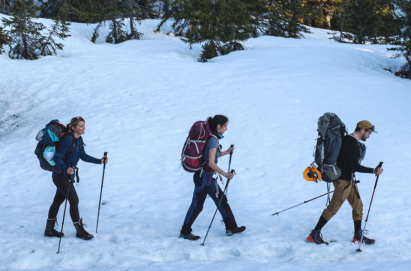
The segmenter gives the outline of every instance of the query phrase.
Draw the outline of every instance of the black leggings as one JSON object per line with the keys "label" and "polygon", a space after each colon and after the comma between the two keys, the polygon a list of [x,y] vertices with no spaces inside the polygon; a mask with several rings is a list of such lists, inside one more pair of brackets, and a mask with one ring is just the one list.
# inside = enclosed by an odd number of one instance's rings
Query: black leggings
{"label": "black leggings", "polygon": [[[50,220],[56,217],[58,213],[60,205],[65,201],[66,197],[67,190],[69,182],[69,179],[66,178],[62,179],[57,179],[53,178],[53,182],[57,188],[55,196],[52,204],[50,207],[48,217]],[[69,196],[68,200],[70,204],[70,215],[73,222],[79,222],[80,218],[78,204],[79,204],[79,200],[73,183],[70,183],[70,187]]]}

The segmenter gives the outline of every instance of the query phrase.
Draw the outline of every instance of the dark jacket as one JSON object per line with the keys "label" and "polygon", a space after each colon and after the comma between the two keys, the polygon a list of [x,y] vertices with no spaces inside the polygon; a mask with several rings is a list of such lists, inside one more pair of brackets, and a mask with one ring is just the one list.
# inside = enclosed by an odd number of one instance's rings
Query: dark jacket
{"label": "dark jacket", "polygon": [[341,179],[349,181],[352,179],[355,172],[368,173],[373,173],[374,169],[366,167],[360,165],[359,161],[360,155],[360,151],[359,147],[358,142],[354,136],[346,135],[341,149],[337,164],[340,167],[342,171],[340,178]]}
{"label": "dark jacket", "polygon": [[[86,154],[82,138],[75,138],[71,132],[70,135],[63,138],[53,158],[53,160],[58,168],[62,171],[62,174],[57,174],[59,173],[53,172],[52,178],[67,178],[67,168],[71,167],[71,163],[74,162],[74,166],[77,166],[79,159],[83,160],[83,161],[97,164],[101,164],[101,160],[90,156]],[[73,143],[74,150],[66,156],[65,155],[70,149]]]}

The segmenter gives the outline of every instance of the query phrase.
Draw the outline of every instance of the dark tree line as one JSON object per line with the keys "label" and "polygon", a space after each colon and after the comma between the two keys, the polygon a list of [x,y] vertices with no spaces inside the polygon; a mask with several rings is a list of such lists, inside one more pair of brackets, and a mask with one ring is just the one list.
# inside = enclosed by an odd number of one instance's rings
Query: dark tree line
{"label": "dark tree line", "polygon": [[[70,22],[78,22],[96,25],[90,41],[96,42],[102,26],[108,26],[109,32],[104,38],[106,42],[116,44],[129,40],[140,39],[143,34],[138,31],[138,24],[143,20],[157,18],[161,19],[156,31],[163,29],[165,25],[172,27],[170,32],[179,37],[191,47],[194,44],[202,44],[202,51],[198,61],[206,62],[215,57],[244,49],[243,42],[248,39],[264,35],[276,36],[288,38],[301,38],[308,30],[307,26],[322,28],[333,31],[333,39],[339,42],[363,44],[392,44],[398,46],[390,49],[398,51],[396,57],[404,57],[407,63],[396,75],[411,79],[411,21],[410,0],[160,0],[37,0],[35,4],[33,0],[0,0],[1,7],[0,11],[11,16],[2,20],[3,24],[0,28],[0,54],[5,52],[5,48],[10,47],[9,56],[13,58],[36,59],[40,56],[56,54],[56,50],[63,50],[63,45],[56,40],[68,37]],[[38,16],[53,19],[53,24],[49,29],[35,20]]]}
{"label": "dark tree line", "polygon": [[244,48],[241,42],[253,37],[257,37],[261,35],[269,35],[294,38],[302,37],[301,32],[306,32],[309,30],[302,25],[303,11],[302,0],[279,0],[275,1],[259,0],[196,0],[192,1],[180,0],[165,0],[162,19],[157,29],[158,32],[166,22],[171,22],[172,32],[176,35],[181,37],[182,41],[190,45],[198,43],[202,44],[203,49],[198,61],[202,62],[206,62],[210,59],[219,55],[224,55],[234,51],[243,50]]}

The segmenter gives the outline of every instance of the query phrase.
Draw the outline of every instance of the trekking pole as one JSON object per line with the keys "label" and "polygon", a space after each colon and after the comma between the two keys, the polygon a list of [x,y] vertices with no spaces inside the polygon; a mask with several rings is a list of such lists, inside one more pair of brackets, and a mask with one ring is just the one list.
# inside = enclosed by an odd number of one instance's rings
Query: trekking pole
{"label": "trekking pole", "polygon": [[[361,240],[359,246],[359,248],[355,251],[359,252],[362,252],[361,247],[365,230],[369,215],[373,199],[374,195],[377,185],[379,177],[379,175],[377,175],[377,176],[373,192],[372,197],[371,199],[369,208],[365,222],[364,229],[362,232]],[[376,171],[380,168],[382,167],[383,162],[380,162],[376,169]]]}
{"label": "trekking pole", "polygon": [[313,200],[317,199],[323,196],[330,194],[334,192],[334,190],[332,191],[319,196],[306,201],[303,201],[305,202],[299,204],[286,209],[279,212],[277,212],[273,214],[272,215],[272,216],[276,215],[280,215],[278,214],[281,213],[296,207],[309,202]]}
{"label": "trekking pole", "polygon": [[[65,206],[63,216],[61,230],[60,235],[60,239],[57,254],[59,253],[59,249],[60,249],[62,235],[65,218],[65,215],[66,211],[67,203],[69,195],[70,185],[71,181],[75,182],[74,181],[74,171],[73,173],[69,179],[68,182],[67,192],[67,196],[65,202]],[[71,166],[75,171],[74,166],[74,162],[71,162]]]}
{"label": "trekking pole", "polygon": [[[228,179],[222,196],[217,207],[207,232],[202,244],[200,245],[204,246],[205,241],[208,235],[209,231],[211,227],[216,214],[219,207],[222,201],[223,197],[224,197],[230,181],[230,179],[226,178]],[[230,155],[229,162],[228,172],[230,172],[231,162],[232,155],[232,151],[230,151]],[[235,174],[235,169],[231,170],[231,173]],[[234,147],[233,143],[230,148],[232,148]]]}
{"label": "trekking pole", "polygon": [[96,228],[96,232],[97,234],[98,226],[99,217],[101,202],[103,188],[103,184],[105,171],[106,164],[105,161],[106,163],[107,152],[104,152],[104,162],[103,171],[101,187],[100,199],[99,201],[98,214]]}
{"label": "trekking pole", "polygon": [[[232,154],[230,150],[229,166],[228,173],[230,170],[231,160]],[[231,144],[230,149],[233,148],[234,148],[234,144]],[[225,192],[226,198],[228,194],[228,188],[227,191]]]}

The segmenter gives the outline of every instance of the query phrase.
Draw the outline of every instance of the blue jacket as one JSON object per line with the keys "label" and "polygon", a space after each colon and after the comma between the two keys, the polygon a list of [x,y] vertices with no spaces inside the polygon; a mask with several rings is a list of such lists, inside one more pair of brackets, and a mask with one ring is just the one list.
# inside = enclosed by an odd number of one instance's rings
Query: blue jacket
{"label": "blue jacket", "polygon": [[[58,168],[63,172],[60,174],[53,172],[52,177],[55,178],[67,178],[67,169],[71,166],[72,161],[76,167],[79,160],[80,159],[84,161],[97,164],[101,164],[101,160],[90,156],[86,154],[82,138],[75,138],[71,132],[69,137],[64,137],[61,142],[53,158],[53,160]],[[74,143],[74,150],[68,155],[63,160],[63,156],[68,152],[71,146]],[[74,139],[74,142],[71,141]]]}

